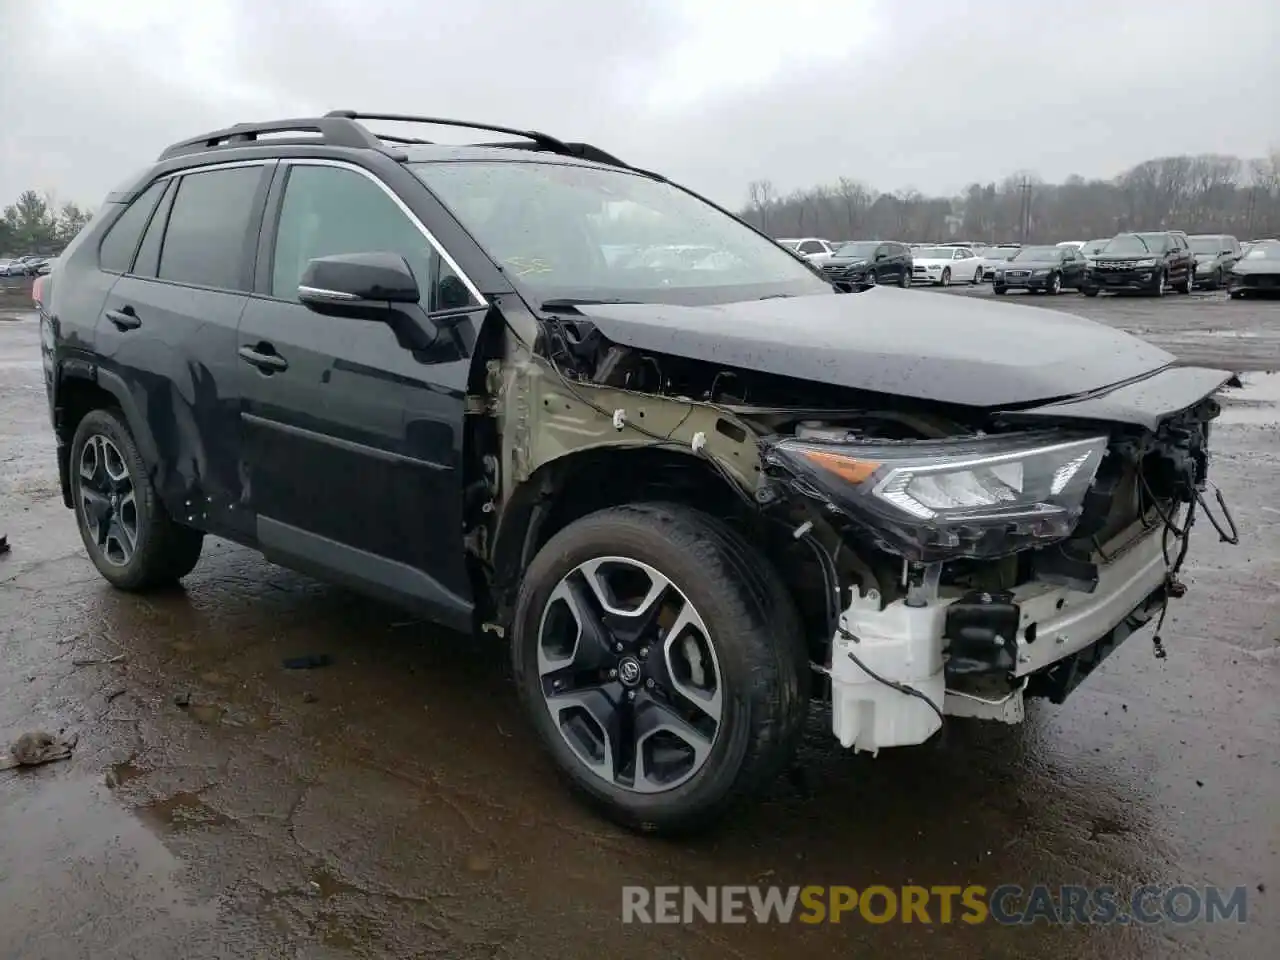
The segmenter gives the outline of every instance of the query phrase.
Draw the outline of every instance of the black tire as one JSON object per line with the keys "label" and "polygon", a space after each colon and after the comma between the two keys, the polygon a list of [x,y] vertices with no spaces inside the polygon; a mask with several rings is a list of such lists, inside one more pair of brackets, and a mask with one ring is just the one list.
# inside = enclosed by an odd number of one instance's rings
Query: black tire
{"label": "black tire", "polygon": [[903,270],[899,279],[899,285],[901,288],[906,289],[910,287],[912,279],[911,274],[911,267],[906,267]]}
{"label": "black tire", "polygon": [[979,285],[982,281],[982,269],[980,266],[975,272],[975,274],[971,282],[973,286]]}
{"label": "black tire", "polygon": [[871,270],[866,276],[864,282],[864,287],[868,289],[877,286],[878,282],[877,276],[874,270]]}
{"label": "black tire", "polygon": [[[77,427],[71,445],[69,474],[74,507],[78,527],[90,558],[104,578],[117,588],[128,591],[140,591],[173,584],[192,571],[199,559],[204,535],[202,531],[180,525],[170,517],[154,491],[143,460],[123,415],[116,409],[95,409],[86,414]],[[85,447],[94,437],[104,437],[112,443],[120,455],[132,486],[136,536],[131,556],[123,563],[113,562],[91,533],[80,470]]]}
{"label": "black tire", "polygon": [[1159,270],[1156,274],[1155,280],[1149,292],[1156,297],[1164,297],[1167,291],[1167,278],[1166,274],[1163,270]]}
{"label": "black tire", "polygon": [[997,295],[1006,295],[1008,290],[1007,286],[1001,285],[993,285],[993,292]]}
{"label": "black tire", "polygon": [[1194,289],[1194,274],[1195,276],[1194,266],[1187,269],[1185,278],[1181,284],[1175,288],[1177,292],[1183,295],[1191,295]]}
{"label": "black tire", "polygon": [[1100,291],[1098,287],[1082,286],[1079,290],[1087,297],[1097,297]]}
{"label": "black tire", "polygon": [[[526,571],[516,604],[511,650],[517,687],[543,745],[575,790],[615,822],[639,832],[670,835],[690,833],[707,827],[775,777],[793,757],[801,735],[808,702],[810,672],[799,617],[777,573],[757,550],[721,521],[683,505],[655,503],[610,508],[586,516],[557,533],[539,552]],[[662,792],[636,793],[591,771],[568,744],[548,708],[538,667],[539,627],[556,587],[577,566],[599,557],[626,557],[649,565],[671,580],[697,609],[708,629],[721,675],[722,720],[705,760],[688,779]]]}
{"label": "black tire", "polygon": [[949,287],[951,282],[951,272],[950,268],[944,268],[941,275],[939,282],[942,287]]}
{"label": "black tire", "polygon": [[1061,275],[1055,273],[1049,278],[1049,282],[1045,292],[1051,296],[1056,296],[1061,294],[1062,290],[1062,280]]}

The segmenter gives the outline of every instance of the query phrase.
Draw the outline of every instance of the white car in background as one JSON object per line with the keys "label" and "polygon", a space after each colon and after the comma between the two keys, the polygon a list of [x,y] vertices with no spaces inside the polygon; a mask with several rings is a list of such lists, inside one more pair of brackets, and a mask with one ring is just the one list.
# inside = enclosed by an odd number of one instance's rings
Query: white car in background
{"label": "white car in background", "polygon": [[1079,251],[1085,246],[1086,241],[1063,241],[1057,243],[1056,246],[1060,248],[1070,247]]}
{"label": "white car in background", "polygon": [[983,261],[972,249],[966,247],[926,246],[913,251],[913,282],[926,282],[944,287],[956,283],[976,284],[982,281]]}
{"label": "white car in background", "polygon": [[1021,249],[1021,244],[1001,244],[987,247],[980,252],[982,275],[982,280],[986,282],[993,281],[996,268],[1006,262]]}
{"label": "white car in background", "polygon": [[777,238],[777,242],[794,250],[812,262],[820,264],[832,258],[835,246],[825,239],[811,238]]}

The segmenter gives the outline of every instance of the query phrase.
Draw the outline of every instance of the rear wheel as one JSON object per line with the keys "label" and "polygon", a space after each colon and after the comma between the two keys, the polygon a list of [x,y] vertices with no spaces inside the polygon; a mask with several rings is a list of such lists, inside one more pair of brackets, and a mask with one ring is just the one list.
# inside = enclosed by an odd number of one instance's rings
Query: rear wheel
{"label": "rear wheel", "polygon": [[145,465],[123,416],[116,410],[99,409],[89,412],[81,421],[72,440],[70,462],[72,496],[80,532],[89,556],[104,578],[120,589],[138,591],[175,582],[190,572],[199,560],[204,533],[175,523],[166,512],[150,482]]}
{"label": "rear wheel", "polygon": [[795,751],[807,705],[809,668],[797,614],[774,569],[747,542],[720,521],[681,505],[651,504],[611,508],[584,517],[553,536],[527,569],[516,607],[512,653],[517,685],[543,744],[572,785],[612,819],[632,829],[676,834],[705,827],[780,771]]}

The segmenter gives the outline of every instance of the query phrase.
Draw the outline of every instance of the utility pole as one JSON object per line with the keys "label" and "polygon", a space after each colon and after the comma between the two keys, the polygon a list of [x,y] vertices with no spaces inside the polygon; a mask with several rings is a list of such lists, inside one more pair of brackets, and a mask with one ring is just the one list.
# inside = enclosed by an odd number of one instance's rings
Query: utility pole
{"label": "utility pole", "polygon": [[1032,185],[1028,177],[1024,177],[1019,188],[1021,196],[1020,213],[1020,241],[1025,244],[1028,239],[1031,217],[1031,205]]}

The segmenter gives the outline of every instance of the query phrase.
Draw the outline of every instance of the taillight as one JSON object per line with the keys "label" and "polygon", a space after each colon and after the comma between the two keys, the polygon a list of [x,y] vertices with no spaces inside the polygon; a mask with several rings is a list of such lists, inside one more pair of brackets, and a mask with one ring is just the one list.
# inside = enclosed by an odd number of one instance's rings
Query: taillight
{"label": "taillight", "polygon": [[39,276],[34,281],[32,289],[32,295],[33,303],[38,307],[42,304],[42,290],[46,276]]}

